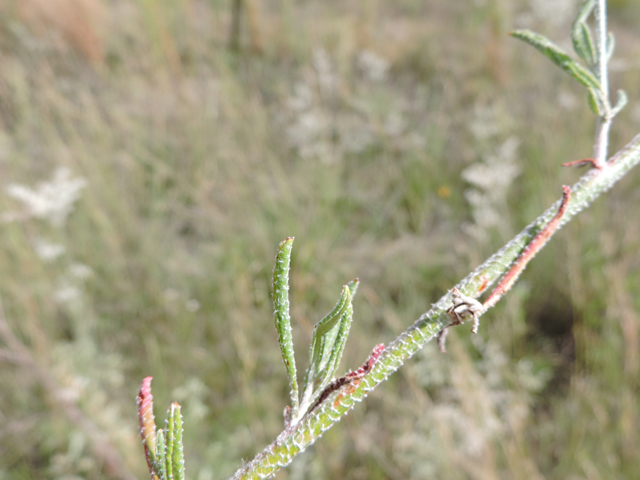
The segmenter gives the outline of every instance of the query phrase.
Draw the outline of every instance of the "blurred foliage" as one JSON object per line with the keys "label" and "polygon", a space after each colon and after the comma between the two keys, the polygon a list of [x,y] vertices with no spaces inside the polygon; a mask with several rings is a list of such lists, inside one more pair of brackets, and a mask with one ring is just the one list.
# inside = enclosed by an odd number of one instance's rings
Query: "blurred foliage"
{"label": "blurred foliage", "polygon": [[[63,414],[60,394],[93,421],[138,479],[147,475],[139,439],[134,397],[143,376],[153,375],[156,406],[180,402],[184,416],[187,475],[195,480],[225,478],[279,434],[288,393],[273,325],[270,294],[273,253],[281,239],[295,234],[290,293],[294,342],[308,345],[314,324],[334,305],[336,289],[356,276],[361,279],[343,370],[359,366],[375,344],[392,340],[458,280],[559,197],[560,185],[575,182],[580,172],[560,169],[560,162],[591,156],[594,119],[579,87],[531,49],[507,37],[507,29],[538,29],[568,50],[576,2],[525,1],[439,2],[246,1],[237,54],[228,50],[232,3],[218,0],[13,0],[0,4],[0,293],[9,326],[58,388],[56,397],[33,369],[0,355],[0,479],[116,478],[94,452],[85,431]],[[460,327],[450,334],[446,357],[431,344],[278,478],[559,478],[624,479],[640,472],[639,399],[640,222],[634,212],[640,198],[634,171],[613,190],[567,226],[527,269],[516,289],[484,318],[477,337]],[[610,24],[618,42],[612,67],[612,89],[625,88],[631,101],[612,125],[612,154],[640,130],[640,8],[636,1],[612,1]],[[61,167],[81,191],[62,195],[72,211],[58,223],[11,193],[18,185],[36,201],[49,188],[70,188],[55,175]]]}

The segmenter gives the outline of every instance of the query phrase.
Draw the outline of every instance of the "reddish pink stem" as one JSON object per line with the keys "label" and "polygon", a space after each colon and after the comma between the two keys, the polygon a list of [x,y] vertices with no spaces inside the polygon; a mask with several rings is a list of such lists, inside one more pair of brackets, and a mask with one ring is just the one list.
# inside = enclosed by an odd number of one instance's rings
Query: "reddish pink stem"
{"label": "reddish pink stem", "polygon": [[564,163],[562,163],[562,166],[566,167],[577,166],[583,166],[587,164],[591,164],[592,166],[593,167],[602,170],[603,167],[596,160],[592,158],[584,158],[586,159],[582,159]]}
{"label": "reddish pink stem", "polygon": [[570,201],[571,195],[571,190],[569,186],[563,186],[563,197],[562,202],[557,213],[551,220],[536,236],[526,247],[514,263],[512,267],[504,276],[496,287],[492,292],[483,305],[484,309],[486,310],[494,306],[500,299],[513,285],[528,263],[544,245],[558,227]]}
{"label": "reddish pink stem", "polygon": [[351,378],[360,378],[362,377],[371,371],[385,347],[385,344],[379,344],[375,346],[367,360],[358,370],[347,375],[347,377],[351,376]]}

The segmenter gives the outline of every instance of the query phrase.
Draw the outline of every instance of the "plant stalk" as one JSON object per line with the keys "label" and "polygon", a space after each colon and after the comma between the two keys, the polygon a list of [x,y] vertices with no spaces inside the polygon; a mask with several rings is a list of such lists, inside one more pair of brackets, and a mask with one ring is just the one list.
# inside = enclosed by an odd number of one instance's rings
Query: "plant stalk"
{"label": "plant stalk", "polygon": [[594,151],[594,158],[598,167],[601,168],[605,166],[608,149],[609,133],[612,121],[611,106],[609,95],[608,74],[607,31],[606,0],[597,0],[595,13],[596,45],[597,62],[596,67],[596,73],[600,83],[605,112],[603,116],[599,117],[596,128]]}

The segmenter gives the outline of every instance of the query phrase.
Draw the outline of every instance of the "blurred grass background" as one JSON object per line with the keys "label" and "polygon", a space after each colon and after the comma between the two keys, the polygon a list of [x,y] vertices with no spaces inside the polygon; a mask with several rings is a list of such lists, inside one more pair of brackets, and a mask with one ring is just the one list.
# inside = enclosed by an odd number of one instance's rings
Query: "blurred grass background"
{"label": "blurred grass background", "polygon": [[[246,0],[241,11],[239,36],[231,39],[233,3],[216,0],[10,0],[0,3],[0,294],[9,326],[36,362],[32,364],[0,344],[0,479],[147,478],[133,400],[142,378],[151,374],[158,425],[172,400],[184,405],[187,473],[192,480],[227,478],[280,433],[288,392],[272,318],[270,279],[276,247],[284,237],[295,235],[292,269],[292,314],[299,369],[304,371],[312,327],[335,304],[342,285],[356,276],[361,279],[343,370],[358,367],[376,343],[391,341],[452,286],[559,197],[561,185],[576,182],[581,171],[561,169],[560,163],[592,155],[594,122],[581,87],[531,48],[506,36],[509,29],[535,28],[570,50],[569,31],[578,2],[541,0],[312,2]],[[467,327],[453,329],[445,357],[431,344],[276,478],[631,479],[640,473],[639,432],[640,234],[638,172],[634,172],[566,227],[531,264],[515,289],[483,319],[479,335],[471,337]],[[610,24],[617,41],[610,82],[628,92],[631,102],[613,124],[611,154],[640,131],[640,4],[630,0],[610,0]],[[71,404],[94,423],[94,431],[68,413]],[[109,464],[104,444],[112,446],[123,461]]]}

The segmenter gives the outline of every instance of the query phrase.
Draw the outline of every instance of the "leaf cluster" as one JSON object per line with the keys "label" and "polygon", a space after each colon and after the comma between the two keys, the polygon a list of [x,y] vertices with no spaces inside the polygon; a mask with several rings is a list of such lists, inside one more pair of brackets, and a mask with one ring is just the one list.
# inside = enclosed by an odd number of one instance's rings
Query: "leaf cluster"
{"label": "leaf cluster", "polygon": [[170,405],[165,429],[157,429],[154,421],[151,388],[151,376],[143,380],[137,399],[142,439],[150,475],[153,480],[185,480],[185,467],[183,443],[183,436],[182,417],[179,404],[174,402]]}
{"label": "leaf cluster", "polygon": [[525,29],[511,32],[512,36],[525,42],[534,47],[587,89],[589,106],[594,113],[600,117],[609,120],[616,116],[626,104],[628,100],[626,93],[622,90],[618,90],[618,100],[615,106],[610,105],[609,97],[598,69],[598,65],[602,62],[607,62],[612,57],[615,46],[615,39],[612,32],[607,33],[606,47],[603,52],[598,48],[587,20],[592,14],[596,5],[596,0],[586,0],[581,7],[572,28],[572,40],[574,51],[583,60],[584,64],[573,59],[561,48],[545,36]]}
{"label": "leaf cluster", "polygon": [[295,425],[310,409],[333,378],[340,364],[353,318],[353,309],[352,300],[357,290],[359,281],[356,279],[343,286],[340,299],[335,306],[314,328],[311,345],[309,366],[306,372],[301,401],[299,397],[289,307],[289,273],[292,248],[294,237],[289,237],[280,243],[276,257],[273,278],[273,298],[275,323],[278,339],[290,386],[291,400],[291,407],[285,410],[286,424]]}

